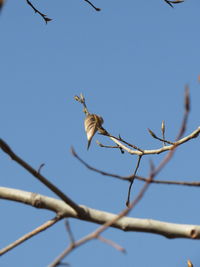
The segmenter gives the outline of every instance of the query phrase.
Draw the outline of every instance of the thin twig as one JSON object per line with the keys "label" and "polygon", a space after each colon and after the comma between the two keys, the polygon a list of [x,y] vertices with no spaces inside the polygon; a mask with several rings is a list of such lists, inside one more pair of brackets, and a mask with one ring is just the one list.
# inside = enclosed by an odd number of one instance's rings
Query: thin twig
{"label": "thin twig", "polygon": [[43,163],[39,166],[38,171],[39,175],[41,173],[41,169],[45,166],[45,163]]}
{"label": "thin twig", "polygon": [[46,16],[46,15],[42,13],[37,9],[35,7],[29,0],[26,0],[27,4],[33,9],[35,13],[37,13],[42,17],[46,24],[50,21],[51,21],[53,20],[47,17]]}
{"label": "thin twig", "polygon": [[[128,176],[123,176],[116,174],[111,173],[103,171],[99,169],[95,168],[87,163],[82,159],[80,157],[73,148],[71,148],[71,152],[73,156],[81,162],[84,166],[90,170],[98,173],[104,176],[106,176],[116,178],[120,180],[131,182],[132,178],[133,178],[133,174],[132,174]],[[194,181],[190,182],[186,181],[164,180],[155,180],[155,179],[151,181],[151,183],[158,184],[178,185],[199,187],[200,186],[200,182]],[[135,179],[139,180],[140,181],[147,182],[148,178],[136,175],[135,174]]]}
{"label": "thin twig", "polygon": [[200,133],[200,127],[197,128],[197,129],[192,132],[192,133],[187,136],[183,138],[178,140],[179,141],[174,142],[174,145],[170,145],[162,147],[158,149],[150,150],[143,150],[142,152],[137,150],[134,150],[130,149],[117,140],[116,138],[110,137],[110,139],[116,143],[118,145],[125,151],[132,155],[142,155],[159,154],[168,151],[175,149],[173,148],[179,146],[185,143],[194,138],[197,138]]}
{"label": "thin twig", "polygon": [[[104,129],[103,133],[101,134],[107,136],[111,139],[114,140],[111,138],[113,138],[129,146],[130,147],[131,147],[141,152],[142,154],[143,152],[144,151],[140,148],[132,144],[131,144],[123,139],[122,139],[120,135],[118,136],[120,137],[116,137],[110,134]],[[118,148],[120,147],[118,143]]]}
{"label": "thin twig", "polygon": [[57,216],[51,220],[48,221],[43,224],[30,232],[26,234],[17,240],[10,244],[4,248],[0,250],[0,256],[1,256],[17,246],[36,235],[52,226],[60,220],[63,218],[61,216]]}
{"label": "thin twig", "polygon": [[11,157],[11,159],[18,163],[21,166],[29,172],[42,183],[52,191],[58,196],[67,204],[73,208],[79,215],[83,214],[84,210],[77,204],[72,200],[57,187],[52,183],[49,181],[42,175],[36,170],[33,168],[27,163],[13,152],[11,148],[8,146],[4,140],[0,139],[0,148],[7,154]]}
{"label": "thin twig", "polygon": [[142,155],[138,156],[138,158],[135,170],[131,180],[130,183],[128,191],[127,201],[126,202],[126,206],[128,207],[130,203],[130,196],[131,190],[135,177],[136,174],[140,164],[142,156],[140,156]]}
{"label": "thin twig", "polygon": [[[189,89],[187,86],[185,89],[184,106],[184,113],[183,118],[180,129],[176,138],[176,141],[173,147],[172,148],[164,158],[159,165],[154,171],[154,175],[157,175],[163,168],[171,159],[173,156],[178,145],[178,142],[184,139],[180,139],[184,134],[186,130],[186,127],[190,110],[190,102],[189,93]],[[196,137],[200,134],[198,132]],[[200,131],[200,126],[199,129]]]}
{"label": "thin twig", "polygon": [[96,7],[95,5],[94,7],[94,4],[88,0],[83,0],[86,2],[91,6],[97,11],[101,11],[101,9]]}
{"label": "thin twig", "polygon": [[122,247],[116,243],[111,240],[105,238],[101,236],[99,236],[96,238],[100,240],[100,241],[105,243],[113,247],[117,250],[123,253],[126,253],[126,250]]}
{"label": "thin twig", "polygon": [[[153,137],[163,142],[169,143],[171,145],[160,147],[162,148],[151,150],[144,150],[134,145],[129,143],[121,138],[121,136],[117,137],[116,137],[112,135],[105,129],[102,126],[98,128],[99,134],[109,137],[115,144],[124,151],[128,152],[132,155],[142,155],[157,154],[164,153],[162,152],[173,150],[175,146],[176,147],[198,136],[200,132],[200,127],[199,127],[189,135],[183,138],[176,141],[177,142],[172,142],[162,139],[158,137],[150,130],[149,131]],[[80,97],[75,95],[74,99],[84,105],[84,111],[86,115],[89,114],[85,103],[85,99],[83,95],[81,93]],[[129,147],[134,148],[134,150],[129,148]],[[190,101],[186,102],[189,103],[189,102]]]}
{"label": "thin twig", "polygon": [[164,0],[167,4],[173,8],[173,5],[171,4],[176,4],[184,2],[184,0],[176,0],[174,1]]}
{"label": "thin twig", "polygon": [[189,87],[187,84],[185,88],[184,105],[184,113],[181,126],[178,134],[176,138],[176,141],[178,141],[183,135],[186,130],[186,127],[189,115],[190,109],[190,94]]}
{"label": "thin twig", "polygon": [[155,134],[152,130],[148,128],[148,130],[152,137],[164,143],[165,144],[166,143],[172,145],[174,145],[174,143],[163,138],[160,138],[157,136]]}
{"label": "thin twig", "polygon": [[75,243],[75,239],[71,230],[70,224],[68,220],[65,220],[65,223],[66,229],[68,233],[71,245],[72,244],[74,244]]}
{"label": "thin twig", "polygon": [[90,112],[88,110],[85,99],[82,93],[81,92],[80,97],[76,95],[74,97],[75,100],[83,105],[83,112],[84,112],[86,116],[90,114]]}

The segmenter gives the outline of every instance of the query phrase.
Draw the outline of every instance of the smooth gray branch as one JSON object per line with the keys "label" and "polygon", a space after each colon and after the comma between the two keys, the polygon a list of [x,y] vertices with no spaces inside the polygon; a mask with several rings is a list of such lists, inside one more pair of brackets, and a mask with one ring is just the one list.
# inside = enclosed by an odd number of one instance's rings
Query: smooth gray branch
{"label": "smooth gray branch", "polygon": [[[56,213],[61,213],[65,217],[69,217],[76,218],[82,220],[99,224],[104,224],[116,218],[116,214],[90,208],[85,206],[81,206],[84,210],[84,216],[79,217],[75,211],[63,201],[38,194],[33,193],[20,190],[3,187],[0,187],[0,198],[20,202],[24,204],[53,211]],[[112,227],[125,231],[130,231],[145,232],[152,233],[164,236],[168,238],[179,238],[200,239],[200,225],[178,224],[166,222],[159,221],[150,219],[143,219],[124,217],[112,224]]]}

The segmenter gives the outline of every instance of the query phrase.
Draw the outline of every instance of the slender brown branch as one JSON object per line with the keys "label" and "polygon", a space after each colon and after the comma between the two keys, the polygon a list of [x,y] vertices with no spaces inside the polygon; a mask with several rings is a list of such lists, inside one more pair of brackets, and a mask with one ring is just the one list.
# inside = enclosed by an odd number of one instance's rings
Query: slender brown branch
{"label": "slender brown branch", "polygon": [[[134,174],[132,174],[128,176],[122,176],[120,175],[107,172],[101,170],[93,167],[87,163],[82,159],[80,157],[72,147],[71,150],[71,151],[74,157],[78,159],[84,166],[90,170],[98,173],[104,176],[106,176],[116,178],[120,180],[125,181],[131,182],[133,175]],[[155,179],[151,181],[151,183],[160,184],[178,185],[189,186],[193,186],[197,187],[200,186],[200,182],[194,181],[190,182],[186,181],[164,180],[155,180]],[[148,178],[136,175],[135,174],[135,179],[139,180],[140,181],[147,182]]]}
{"label": "slender brown branch", "polygon": [[166,143],[172,145],[174,145],[174,143],[163,138],[158,138],[160,137],[156,136],[154,132],[148,128],[148,130],[152,137],[164,143],[165,144]]}
{"label": "slender brown branch", "polygon": [[42,168],[46,165],[43,163],[39,166],[38,171],[38,173],[41,173]]}
{"label": "slender brown branch", "polygon": [[140,156],[142,155],[138,156],[138,158],[135,170],[131,180],[130,183],[128,191],[127,201],[126,202],[126,206],[128,207],[130,203],[130,196],[131,190],[135,177],[136,174],[140,164],[142,156]]}
{"label": "slender brown branch", "polygon": [[94,7],[94,4],[88,0],[83,0],[86,2],[91,6],[97,11],[101,11],[101,9],[96,7],[95,5]]}
{"label": "slender brown branch", "polygon": [[113,148],[111,149],[115,148],[119,149],[122,154],[124,154],[124,153],[123,149],[119,146],[118,145],[116,146],[110,146],[104,145],[98,141],[95,142],[101,147],[108,148]]}
{"label": "slender brown branch", "polygon": [[75,243],[75,239],[71,230],[70,224],[68,220],[65,220],[65,223],[66,229],[68,233],[71,245],[72,244],[74,244]]}
{"label": "slender brown branch", "polygon": [[200,133],[200,127],[197,128],[197,129],[192,132],[192,133],[187,136],[183,138],[178,140],[179,141],[174,142],[174,145],[170,145],[162,147],[158,149],[150,150],[143,150],[142,152],[137,150],[134,150],[130,149],[124,145],[119,141],[116,139],[112,137],[109,138],[116,143],[118,145],[125,151],[132,155],[142,155],[159,154],[168,151],[175,149],[173,148],[179,146],[195,138],[197,138]]}
{"label": "slender brown branch", "polygon": [[[142,152],[144,151],[140,148],[132,144],[131,144],[123,139],[122,139],[120,135],[119,138],[111,135],[112,134],[107,133],[107,136],[111,138],[113,138],[129,146],[130,147],[131,147],[141,152]],[[119,145],[118,146],[119,148]]]}
{"label": "slender brown branch", "polygon": [[173,5],[169,2],[171,1],[165,0],[164,0],[167,4],[173,8]]}
{"label": "slender brown branch", "polygon": [[57,216],[51,220],[48,221],[43,224],[32,231],[26,234],[17,240],[10,244],[4,248],[0,250],[0,256],[1,256],[17,246],[36,235],[52,226],[59,221],[59,220],[63,218],[61,216]]}
{"label": "slender brown branch", "polygon": [[34,10],[34,12],[39,14],[45,22],[46,24],[50,21],[53,20],[49,18],[44,14],[42,13],[37,9],[35,7],[29,0],[26,0],[27,4]]}
{"label": "slender brown branch", "polygon": [[1,139],[0,140],[0,148],[7,154],[11,157],[11,159],[15,161],[16,162],[30,173],[42,183],[52,191],[58,196],[66,203],[72,207],[77,213],[81,215],[83,213],[83,209],[77,204],[73,201],[57,187],[52,183],[49,181],[42,175],[36,170],[33,168],[27,163],[13,152],[11,148],[6,144],[6,142]]}
{"label": "slender brown branch", "polygon": [[105,238],[101,236],[98,236],[97,239],[100,240],[100,241],[105,243],[111,246],[117,250],[123,253],[126,253],[126,250],[122,247],[116,243],[111,240]]}

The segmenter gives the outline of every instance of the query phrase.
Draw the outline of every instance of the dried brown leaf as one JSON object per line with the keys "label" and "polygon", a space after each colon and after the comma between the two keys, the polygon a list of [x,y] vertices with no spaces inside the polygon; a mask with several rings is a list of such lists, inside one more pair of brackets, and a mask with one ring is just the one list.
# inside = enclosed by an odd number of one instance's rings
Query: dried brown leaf
{"label": "dried brown leaf", "polygon": [[188,267],[193,267],[193,265],[191,261],[189,259],[187,262]]}
{"label": "dried brown leaf", "polygon": [[98,128],[101,128],[101,126],[103,123],[103,118],[95,114],[90,114],[86,116],[84,123],[86,134],[87,135],[88,143],[87,149],[89,149],[91,141],[96,132],[97,132]]}

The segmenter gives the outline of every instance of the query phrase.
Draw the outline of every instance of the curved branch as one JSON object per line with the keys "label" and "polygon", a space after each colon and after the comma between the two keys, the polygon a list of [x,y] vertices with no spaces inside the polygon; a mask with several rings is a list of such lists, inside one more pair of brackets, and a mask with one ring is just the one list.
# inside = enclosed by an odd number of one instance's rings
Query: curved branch
{"label": "curved branch", "polygon": [[165,146],[158,149],[150,150],[142,150],[144,151],[133,150],[129,148],[124,145],[118,140],[115,138],[111,136],[107,136],[120,147],[124,150],[128,152],[129,154],[136,155],[141,155],[158,154],[163,153],[163,152],[172,150],[176,147],[183,144],[188,141],[194,138],[197,138],[200,133],[200,126],[190,134],[187,136],[177,141],[172,145]]}
{"label": "curved branch", "polygon": [[[95,172],[100,174],[104,176],[112,177],[120,180],[125,181],[131,182],[132,178],[133,178],[133,174],[132,174],[128,176],[124,176],[117,174],[106,172],[102,170],[96,168],[90,165],[81,158],[80,157],[76,152],[72,146],[71,151],[72,155],[76,158],[88,169]],[[188,181],[184,181],[166,180],[154,180],[156,179],[152,180],[151,179],[150,183],[161,184],[175,185],[192,186],[198,187],[200,186],[200,182],[194,181],[190,182]],[[147,182],[148,180],[148,178],[136,175],[134,176],[135,178],[133,179],[136,179],[140,181]]]}
{"label": "curved branch", "polygon": [[[20,190],[3,187],[0,187],[0,198],[19,202],[39,208],[47,209],[63,215],[63,217],[71,217],[99,224],[104,224],[116,218],[116,214],[90,208],[85,206],[81,206],[85,211],[83,216],[78,216],[76,212],[69,206],[63,201],[52,198],[38,194],[33,193]],[[166,222],[159,221],[150,219],[143,219],[124,217],[117,221],[111,226],[124,231],[130,231],[145,232],[152,233],[164,236],[168,238],[181,238],[196,239],[200,239],[200,225],[178,224]]]}

